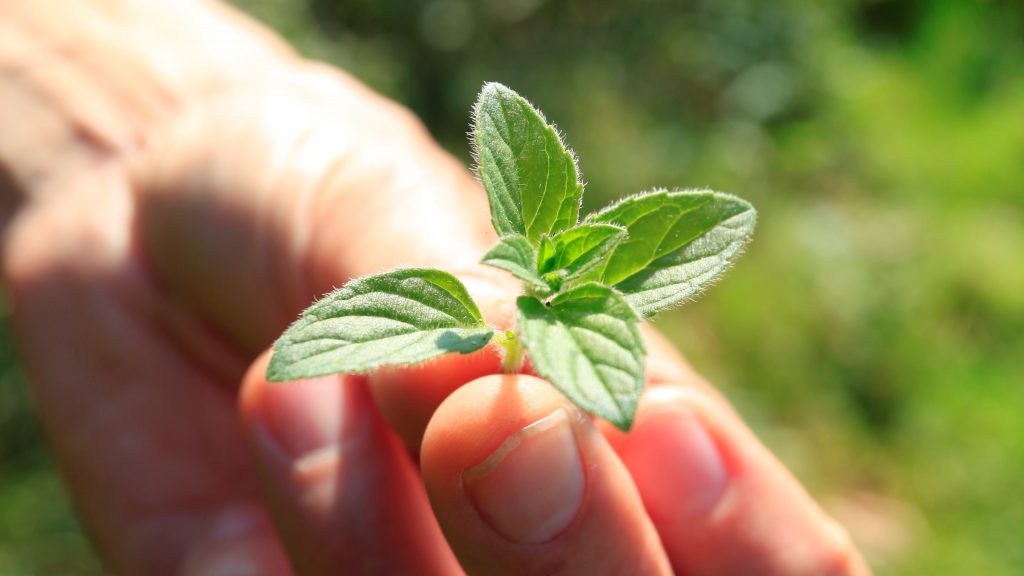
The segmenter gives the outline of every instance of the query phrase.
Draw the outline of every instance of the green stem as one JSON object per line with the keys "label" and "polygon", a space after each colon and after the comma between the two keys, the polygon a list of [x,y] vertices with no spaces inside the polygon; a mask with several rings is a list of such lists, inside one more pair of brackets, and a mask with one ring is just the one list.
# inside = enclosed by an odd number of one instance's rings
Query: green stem
{"label": "green stem", "polygon": [[517,333],[511,330],[507,330],[502,333],[496,334],[495,341],[503,350],[502,372],[506,374],[515,374],[520,371],[523,359],[524,349],[522,342]]}

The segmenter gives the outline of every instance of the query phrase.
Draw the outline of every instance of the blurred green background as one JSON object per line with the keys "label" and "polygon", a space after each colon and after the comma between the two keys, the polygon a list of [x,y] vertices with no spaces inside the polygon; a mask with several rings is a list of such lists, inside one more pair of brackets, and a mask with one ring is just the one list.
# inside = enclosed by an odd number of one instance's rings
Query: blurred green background
{"label": "blurred green background", "polygon": [[[1024,8],[1018,3],[959,0],[777,0],[636,0],[629,2],[574,0],[433,0],[422,2],[367,0],[237,0],[237,4],[282,33],[305,54],[337,64],[416,111],[445,146],[468,163],[467,112],[483,80],[499,80],[528,96],[556,122],[580,157],[590,209],[620,195],[661,186],[708,187],[743,195],[761,210],[755,241],[727,278],[699,301],[657,320],[698,368],[725,391],[760,434],[823,504],[850,529],[879,574],[1024,574],[1024,222]],[[0,576],[99,573],[45,452],[5,323],[0,338]]]}

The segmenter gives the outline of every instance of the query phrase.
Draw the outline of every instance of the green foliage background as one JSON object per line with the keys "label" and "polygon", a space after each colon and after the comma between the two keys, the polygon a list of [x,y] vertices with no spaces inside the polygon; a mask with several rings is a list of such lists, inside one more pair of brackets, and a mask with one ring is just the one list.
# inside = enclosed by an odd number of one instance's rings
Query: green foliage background
{"label": "green foliage background", "polygon": [[[755,204],[761,214],[753,245],[723,282],[698,301],[658,320],[696,366],[729,395],[765,441],[853,533],[880,574],[1018,574],[1024,571],[1024,417],[1024,23],[1020,4],[965,0],[777,0],[635,0],[431,0],[424,2],[364,0],[237,0],[238,4],[278,30],[309,56],[339,64],[375,88],[411,106],[449,149],[469,163],[465,134],[469,108],[483,80],[500,80],[530,98],[566,133],[588,182],[588,210],[623,194],[659,186],[707,187],[737,193]],[[6,331],[0,335],[0,575],[99,574],[48,461]]]}

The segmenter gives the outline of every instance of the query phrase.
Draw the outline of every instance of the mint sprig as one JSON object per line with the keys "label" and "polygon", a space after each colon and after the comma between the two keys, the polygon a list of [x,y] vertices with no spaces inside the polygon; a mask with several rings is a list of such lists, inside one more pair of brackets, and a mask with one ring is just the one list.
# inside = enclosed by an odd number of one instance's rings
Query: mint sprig
{"label": "mint sprig", "polygon": [[631,427],[642,388],[644,347],[638,326],[642,319],[692,298],[718,278],[730,266],[751,236],[757,214],[750,204],[734,196],[707,190],[658,190],[626,198],[578,221],[583,189],[575,157],[543,115],[514,91],[498,83],[487,83],[473,108],[473,142],[478,174],[490,201],[492,223],[501,240],[483,257],[483,263],[502,269],[523,281],[524,295],[517,299],[517,327],[505,331],[489,327],[461,282],[446,271],[419,269],[400,269],[352,280],[311,306],[276,342],[266,378],[274,382],[345,372],[367,372],[386,365],[411,365],[451,352],[468,354],[490,344],[502,350],[504,371],[519,371],[524,348],[534,369],[578,406],[626,431]]}

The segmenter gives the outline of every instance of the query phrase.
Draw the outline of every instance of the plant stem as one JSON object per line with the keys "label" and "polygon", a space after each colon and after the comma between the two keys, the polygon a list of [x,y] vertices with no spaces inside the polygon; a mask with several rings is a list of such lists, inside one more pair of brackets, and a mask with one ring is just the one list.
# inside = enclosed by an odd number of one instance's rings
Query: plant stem
{"label": "plant stem", "polygon": [[523,358],[524,348],[518,334],[511,330],[507,330],[503,333],[495,336],[495,341],[503,350],[502,372],[506,374],[515,374],[519,372],[522,364]]}

